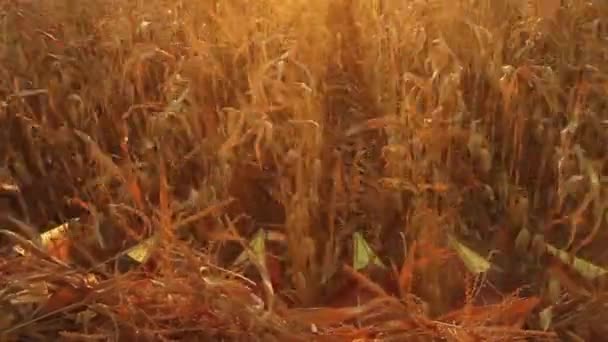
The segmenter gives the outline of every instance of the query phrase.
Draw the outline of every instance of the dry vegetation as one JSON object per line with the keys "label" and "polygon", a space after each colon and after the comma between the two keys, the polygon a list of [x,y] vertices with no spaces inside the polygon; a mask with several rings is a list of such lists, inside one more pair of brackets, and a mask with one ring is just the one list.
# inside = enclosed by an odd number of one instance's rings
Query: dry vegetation
{"label": "dry vegetation", "polygon": [[564,0],[561,8],[516,5],[508,0],[429,1],[319,0],[102,0],[4,1],[0,11],[0,214],[0,327],[3,341],[47,340],[52,337],[67,341],[198,340],[323,341],[498,341],[531,340],[599,341],[608,335],[608,294],[605,287],[608,259],[608,8],[600,1]]}

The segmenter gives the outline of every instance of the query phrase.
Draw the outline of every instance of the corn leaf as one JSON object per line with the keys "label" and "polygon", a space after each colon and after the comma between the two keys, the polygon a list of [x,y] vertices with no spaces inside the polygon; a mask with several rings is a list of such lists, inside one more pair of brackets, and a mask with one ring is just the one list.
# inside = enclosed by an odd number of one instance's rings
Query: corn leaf
{"label": "corn leaf", "polygon": [[557,248],[549,244],[546,244],[546,249],[548,253],[555,257],[559,259],[566,264],[569,265],[577,272],[586,279],[591,280],[607,274],[608,272],[605,268],[596,265],[588,261],[578,257],[573,256],[569,253],[563,250]]}
{"label": "corn leaf", "polygon": [[[267,237],[267,233],[264,229],[260,229],[253,237],[250,241],[248,246],[255,257],[259,259],[257,260],[265,265],[265,258],[266,252],[265,245],[265,241]],[[234,262],[235,266],[246,262],[250,256],[247,250],[244,250]]]}
{"label": "corn leaf", "polygon": [[550,328],[553,318],[553,311],[551,306],[542,310],[539,314],[540,323],[541,327],[544,331],[546,331]]}
{"label": "corn leaf", "polygon": [[448,239],[449,245],[453,248],[465,265],[470,272],[474,274],[478,274],[486,272],[491,268],[491,263],[471,249],[459,242],[456,238],[449,234]]}
{"label": "corn leaf", "polygon": [[353,234],[353,252],[353,268],[356,270],[360,270],[365,268],[371,264],[374,264],[380,267],[384,268],[386,267],[379,258],[373,251],[367,242],[364,238],[358,231]]}
{"label": "corn leaf", "polygon": [[140,263],[145,263],[151,255],[154,248],[157,244],[159,240],[158,235],[153,235],[153,236],[143,241],[130,249],[125,254],[132,259]]}

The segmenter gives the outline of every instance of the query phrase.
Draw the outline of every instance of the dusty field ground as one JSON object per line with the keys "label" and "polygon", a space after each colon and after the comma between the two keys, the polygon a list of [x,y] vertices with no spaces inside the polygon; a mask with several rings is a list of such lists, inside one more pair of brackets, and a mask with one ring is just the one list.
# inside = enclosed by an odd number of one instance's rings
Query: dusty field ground
{"label": "dusty field ground", "polygon": [[600,1],[569,0],[532,2],[527,6],[504,0],[435,1],[311,0],[104,0],[6,1],[0,3],[0,325],[2,341],[64,340],[69,341],[372,341],[505,341],[526,340],[601,341],[608,335],[608,293],[606,289],[608,254],[608,6]]}

